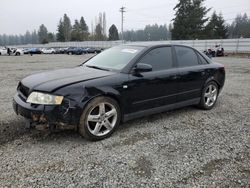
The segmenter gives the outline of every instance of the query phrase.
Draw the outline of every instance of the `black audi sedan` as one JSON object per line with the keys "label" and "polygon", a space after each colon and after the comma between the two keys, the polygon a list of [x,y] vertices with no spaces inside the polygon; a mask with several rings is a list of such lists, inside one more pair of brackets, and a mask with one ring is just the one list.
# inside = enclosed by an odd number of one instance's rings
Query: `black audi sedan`
{"label": "black audi sedan", "polygon": [[107,137],[111,135],[120,123],[128,120],[190,105],[196,105],[202,109],[209,110],[213,108],[217,100],[219,94],[223,87],[225,79],[225,73],[224,66],[220,64],[212,62],[209,58],[198,51],[190,47],[181,45],[149,44],[138,43],[118,46],[106,50],[90,59],[77,67],[45,72],[32,75],[25,78],[18,84],[17,93],[14,97],[13,104],[15,112],[26,118],[33,126],[41,124],[57,127],[56,125],[74,126],[82,136],[90,140],[99,140]]}

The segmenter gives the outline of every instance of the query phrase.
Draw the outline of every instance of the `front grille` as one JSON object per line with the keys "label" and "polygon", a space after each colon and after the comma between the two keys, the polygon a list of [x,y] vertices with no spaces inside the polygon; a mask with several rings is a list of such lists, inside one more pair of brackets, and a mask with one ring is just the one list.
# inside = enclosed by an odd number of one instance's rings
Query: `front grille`
{"label": "front grille", "polygon": [[18,91],[25,97],[27,98],[29,94],[29,88],[25,86],[21,83],[20,83],[18,87]]}

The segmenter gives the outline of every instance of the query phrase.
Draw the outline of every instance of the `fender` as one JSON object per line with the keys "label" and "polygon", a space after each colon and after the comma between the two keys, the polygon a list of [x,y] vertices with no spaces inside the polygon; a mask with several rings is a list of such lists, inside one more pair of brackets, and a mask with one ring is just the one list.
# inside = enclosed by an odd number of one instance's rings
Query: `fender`
{"label": "fender", "polygon": [[204,83],[203,88],[210,82],[212,81],[216,83],[219,87],[218,90],[219,88],[219,93],[221,91],[224,84],[225,83],[219,83],[217,79],[214,78],[216,77],[212,76],[208,78]]}
{"label": "fender", "polygon": [[209,82],[213,81],[217,83],[218,84],[215,80],[215,78],[216,77],[212,76],[210,77],[204,82],[204,86],[202,87],[205,87]]}
{"label": "fender", "polygon": [[97,87],[85,87],[86,93],[88,97],[88,102],[94,98],[100,96],[107,96],[113,98],[117,101],[120,106],[123,106],[123,101],[121,101],[121,95],[119,91],[111,87],[104,86],[101,86]]}

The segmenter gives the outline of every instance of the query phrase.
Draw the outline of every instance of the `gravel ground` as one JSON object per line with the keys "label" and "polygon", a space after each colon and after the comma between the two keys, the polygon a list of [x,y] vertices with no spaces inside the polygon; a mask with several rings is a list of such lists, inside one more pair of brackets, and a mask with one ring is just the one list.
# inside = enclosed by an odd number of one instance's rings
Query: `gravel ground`
{"label": "gravel ground", "polygon": [[219,58],[215,60],[225,65],[227,76],[225,86],[214,109],[210,111],[203,111],[193,107],[189,107],[131,121],[120,126],[112,137],[98,142],[88,142],[73,131],[58,131],[50,132],[24,129],[24,119],[15,115],[12,109],[12,97],[15,92],[18,81],[29,74],[51,69],[55,69],[63,67],[72,67],[81,63],[88,56],[46,55],[35,55],[33,56],[9,57],[0,57],[0,180],[0,187],[84,187],[205,187],[250,187],[250,95],[250,59],[230,58]]}

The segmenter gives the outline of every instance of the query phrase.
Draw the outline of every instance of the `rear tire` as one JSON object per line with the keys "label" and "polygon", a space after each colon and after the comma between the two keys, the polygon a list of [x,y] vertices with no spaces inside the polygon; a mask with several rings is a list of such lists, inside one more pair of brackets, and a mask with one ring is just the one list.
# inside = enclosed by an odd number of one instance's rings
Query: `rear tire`
{"label": "rear tire", "polygon": [[207,83],[205,87],[203,88],[200,102],[198,106],[200,108],[205,110],[209,110],[213,108],[216,103],[218,96],[219,92],[217,83],[214,82],[214,81],[210,81],[212,82]]}
{"label": "rear tire", "polygon": [[80,135],[89,140],[95,141],[103,139],[109,137],[115,130],[119,124],[121,119],[121,115],[120,108],[118,104],[114,99],[107,97],[96,97],[88,103],[83,112],[80,119],[79,128],[78,126]]}

